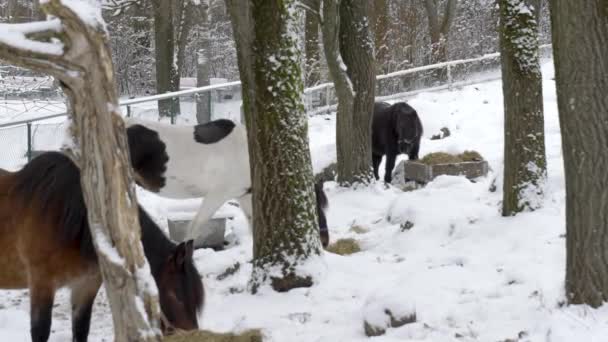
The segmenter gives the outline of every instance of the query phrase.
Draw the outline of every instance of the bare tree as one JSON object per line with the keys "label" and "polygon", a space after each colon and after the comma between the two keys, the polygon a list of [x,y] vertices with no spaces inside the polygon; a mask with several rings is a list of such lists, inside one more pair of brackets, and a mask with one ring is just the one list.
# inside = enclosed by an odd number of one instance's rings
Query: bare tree
{"label": "bare tree", "polygon": [[300,265],[320,259],[320,244],[313,189],[313,179],[308,142],[308,124],[303,101],[302,53],[298,39],[302,11],[296,8],[296,0],[227,0],[227,5],[231,16],[243,91],[243,104],[247,128],[252,180],[253,212],[253,272],[250,289],[255,293],[261,284],[268,283],[277,291],[287,291],[294,288],[311,286],[314,281],[313,275],[302,269]]}
{"label": "bare tree", "polygon": [[343,185],[349,185],[357,183],[369,183],[373,178],[371,163],[371,124],[375,93],[374,43],[368,13],[372,13],[374,3],[367,1],[341,0],[323,0],[322,16],[323,44],[330,75],[333,81],[338,99],[338,107],[336,127],[338,182]]}
{"label": "bare tree", "polygon": [[[175,91],[179,90],[179,75],[176,61],[175,60],[175,40],[173,20],[173,15],[174,7],[171,0],[152,0],[154,23],[155,49],[156,73],[156,89],[158,94]],[[167,116],[172,118],[180,113],[179,98],[172,98],[158,101],[159,116]]]}
{"label": "bare tree", "polygon": [[566,294],[570,304],[586,304],[597,308],[608,301],[608,205],[606,194],[608,187],[608,159],[606,114],[608,110],[608,83],[606,79],[608,72],[608,8],[604,0],[570,1],[550,0],[550,8],[557,95],[566,183]]}
{"label": "bare tree", "polygon": [[390,55],[391,44],[389,44],[389,32],[390,28],[389,13],[389,0],[375,0],[374,19],[375,48],[376,54],[375,53],[376,66],[376,73],[381,74],[388,73],[390,65],[389,59]]}
{"label": "bare tree", "polygon": [[447,0],[442,18],[440,14],[438,0],[423,0],[428,19],[430,39],[431,39],[431,63],[435,63],[442,62],[447,60],[447,56],[448,34],[456,12],[457,6],[457,0]]}
{"label": "bare tree", "polygon": [[116,341],[160,341],[158,298],[154,292],[155,285],[148,274],[150,269],[144,256],[140,235],[137,202],[129,159],[124,124],[119,114],[112,64],[104,24],[88,17],[84,20],[70,7],[65,6],[60,0],[50,0],[42,5],[44,11],[58,19],[40,22],[32,26],[18,25],[6,28],[15,36],[22,35],[27,42],[13,45],[0,41],[0,57],[14,64],[48,74],[60,79],[68,96],[72,123],[70,130],[76,143],[71,152],[81,171],[81,179],[91,232],[112,311]]}
{"label": "bare tree", "polygon": [[538,52],[538,22],[535,9],[539,6],[539,0],[500,0],[499,4],[500,8],[500,39],[505,126],[504,131],[504,171],[503,194],[503,216],[509,216],[526,209],[537,209],[541,204],[543,189],[546,179],[546,155],[545,151],[542,84],[542,77]]}
{"label": "bare tree", "polygon": [[319,2],[314,2],[310,5],[315,6],[306,11],[305,18],[305,55],[306,59],[305,78],[305,83],[308,87],[316,85],[320,80],[320,68],[319,33],[319,12]]}

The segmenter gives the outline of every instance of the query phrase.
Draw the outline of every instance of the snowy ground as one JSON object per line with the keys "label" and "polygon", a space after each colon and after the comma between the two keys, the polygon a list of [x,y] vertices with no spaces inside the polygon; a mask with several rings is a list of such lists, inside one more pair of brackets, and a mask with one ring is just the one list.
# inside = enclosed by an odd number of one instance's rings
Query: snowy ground
{"label": "snowy ground", "polygon": [[[424,93],[407,100],[419,113],[425,127],[421,155],[436,151],[459,152],[468,149],[478,150],[489,162],[493,172],[474,184],[461,177],[440,177],[423,189],[407,193],[378,184],[359,190],[344,190],[332,182],[324,184],[330,203],[328,218],[332,240],[349,237],[360,240],[362,252],[347,257],[324,252],[326,267],[317,285],[280,294],[265,290],[254,296],[245,291],[251,271],[251,239],[242,214],[233,206],[224,206],[224,211],[232,210],[236,216],[231,225],[237,242],[226,251],[197,250],[194,257],[205,282],[206,301],[201,320],[203,328],[222,332],[262,327],[269,341],[367,341],[363,329],[363,317],[375,316],[374,308],[387,304],[397,308],[415,307],[418,322],[388,332],[373,341],[605,341],[608,331],[608,308],[593,310],[586,307],[562,307],[565,263],[564,192],[560,138],[552,67],[548,63],[543,67],[547,151],[549,176],[543,209],[509,218],[500,217],[503,140],[503,106],[500,80],[451,91]],[[0,341],[29,341],[28,294],[24,291],[0,291]],[[335,116],[319,116],[310,119],[310,140],[314,167],[317,172],[335,158]],[[165,218],[173,213],[196,209],[199,200],[179,201],[164,200],[144,191],[139,191],[140,200],[166,229]],[[102,293],[95,307],[90,341],[111,341],[111,317]],[[67,341],[71,333],[66,293],[60,293],[54,313],[52,341]],[[242,266],[235,275],[218,281],[216,276],[237,262]],[[446,125],[453,134],[446,139],[432,141],[428,138]],[[414,222],[413,228],[402,232],[400,225],[406,221]],[[350,228],[356,225],[369,231],[357,234]],[[495,193],[488,191],[494,179],[498,189]]]}

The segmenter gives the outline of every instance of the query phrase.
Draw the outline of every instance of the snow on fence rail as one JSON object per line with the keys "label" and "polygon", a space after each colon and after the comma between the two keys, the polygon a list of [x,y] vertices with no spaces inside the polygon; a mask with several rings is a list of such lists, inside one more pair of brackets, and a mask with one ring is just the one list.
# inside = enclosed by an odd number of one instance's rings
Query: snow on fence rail
{"label": "snow on fence rail", "polygon": [[[494,53],[475,58],[451,61],[402,70],[377,76],[376,93],[378,100],[409,97],[418,93],[450,89],[467,85],[500,79],[500,53]],[[240,109],[240,80],[208,86],[188,89],[175,92],[124,100],[119,103],[124,115],[153,118],[174,122],[173,118],[158,118],[157,100],[180,98],[181,114],[176,118],[178,123],[196,123],[196,105],[202,100],[200,94],[209,93],[208,100],[212,110],[212,118],[228,118],[238,121],[242,119]],[[5,147],[0,158],[0,168],[11,169],[18,169],[34,156],[40,150],[58,150],[63,140],[66,112],[56,114],[24,119],[0,124],[0,144]],[[337,101],[332,83],[324,83],[305,89],[305,106],[309,115],[328,113],[335,110]],[[551,44],[540,46],[540,54],[542,59],[551,58]]]}

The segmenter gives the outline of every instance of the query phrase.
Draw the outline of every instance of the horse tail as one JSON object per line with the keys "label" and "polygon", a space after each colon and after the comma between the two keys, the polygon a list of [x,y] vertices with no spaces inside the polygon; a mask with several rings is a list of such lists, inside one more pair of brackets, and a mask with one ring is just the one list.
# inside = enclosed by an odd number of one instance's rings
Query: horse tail
{"label": "horse tail", "polygon": [[316,197],[317,205],[319,209],[326,209],[328,206],[328,199],[323,189],[323,185],[324,181],[322,180],[318,180],[320,181],[315,182],[315,193]]}

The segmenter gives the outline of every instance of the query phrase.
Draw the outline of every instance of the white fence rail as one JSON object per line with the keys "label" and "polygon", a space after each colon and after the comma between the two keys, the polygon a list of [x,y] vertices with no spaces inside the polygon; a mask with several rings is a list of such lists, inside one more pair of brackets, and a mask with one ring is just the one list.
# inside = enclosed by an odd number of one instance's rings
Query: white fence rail
{"label": "white fence rail", "polygon": [[[450,89],[476,83],[500,79],[500,56],[498,52],[471,59],[456,60],[408,69],[377,76],[376,95],[378,100],[407,97],[422,92]],[[0,168],[16,169],[32,158],[34,152],[38,150],[58,149],[63,138],[64,120],[59,119],[68,115],[64,112],[0,124],[0,144],[5,147],[0,161]],[[210,93],[209,99],[213,118],[232,116],[231,119],[240,119],[240,81],[236,81],[168,93],[124,100],[119,103],[125,116],[158,116],[156,101],[179,97],[182,111],[178,118],[189,112],[190,119],[196,111],[196,104],[200,99],[199,94]],[[305,106],[309,115],[329,113],[335,109],[337,101],[332,83],[326,83],[305,89]],[[540,50],[541,58],[551,58],[551,45],[543,45]],[[226,104],[231,106],[231,113],[225,112]],[[220,92],[227,92],[230,99],[225,99],[226,94],[220,96]]]}

